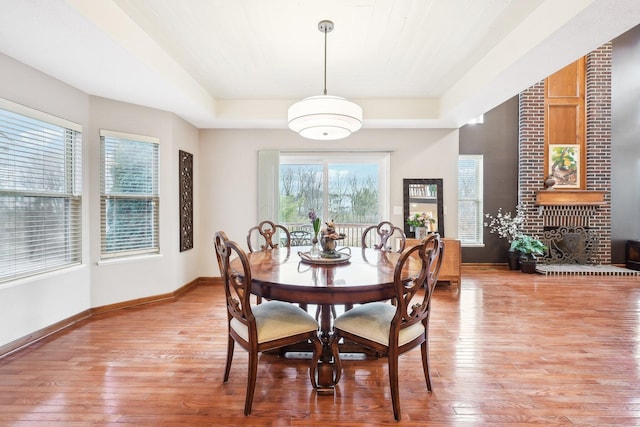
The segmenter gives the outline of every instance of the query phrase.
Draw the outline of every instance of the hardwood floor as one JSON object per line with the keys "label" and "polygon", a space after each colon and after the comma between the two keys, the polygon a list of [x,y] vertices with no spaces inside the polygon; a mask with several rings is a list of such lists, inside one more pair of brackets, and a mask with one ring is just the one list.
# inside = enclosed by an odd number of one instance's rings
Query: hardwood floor
{"label": "hardwood floor", "polygon": [[265,355],[261,357],[252,415],[243,416],[246,381],[246,353],[237,348],[229,382],[222,384],[226,350],[226,318],[222,286],[199,286],[171,302],[164,302],[103,314],[0,360],[0,426],[77,426],[100,425],[189,426],[214,425],[291,426],[421,425],[444,426],[557,425],[602,426],[640,425],[640,279],[619,277],[549,277],[512,272],[502,268],[463,268],[461,289],[439,285],[434,296],[430,341],[434,393],[427,393],[419,361],[419,348],[400,357],[402,422],[394,422],[389,395],[386,359],[345,358],[342,378],[335,396],[317,396],[308,381],[306,360]]}

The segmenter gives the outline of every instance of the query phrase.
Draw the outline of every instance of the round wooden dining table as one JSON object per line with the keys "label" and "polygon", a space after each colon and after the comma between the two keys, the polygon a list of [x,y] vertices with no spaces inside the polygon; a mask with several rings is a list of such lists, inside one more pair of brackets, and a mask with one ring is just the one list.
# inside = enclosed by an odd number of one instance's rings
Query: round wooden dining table
{"label": "round wooden dining table", "polygon": [[[400,254],[367,248],[354,247],[340,252],[349,253],[349,258],[333,263],[327,260],[319,259],[315,262],[304,256],[304,251],[310,248],[295,247],[290,249],[282,248],[248,253],[252,277],[252,293],[263,298],[297,303],[303,306],[316,305],[320,308],[320,338],[323,343],[323,354],[319,362],[317,383],[319,394],[333,394],[335,373],[335,368],[330,349],[330,340],[333,316],[335,305],[350,305],[390,299],[394,298],[394,269]],[[419,272],[420,262],[412,259],[408,265],[407,278],[414,270]],[[231,263],[231,268],[241,271],[238,259]]]}

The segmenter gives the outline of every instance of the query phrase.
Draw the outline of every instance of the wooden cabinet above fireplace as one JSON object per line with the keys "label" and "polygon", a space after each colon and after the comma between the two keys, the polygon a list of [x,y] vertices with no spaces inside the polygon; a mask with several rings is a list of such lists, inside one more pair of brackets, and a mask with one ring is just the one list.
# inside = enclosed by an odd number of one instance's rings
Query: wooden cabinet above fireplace
{"label": "wooden cabinet above fireplace", "polygon": [[605,191],[574,190],[545,190],[536,192],[536,205],[541,206],[553,206],[566,205],[570,206],[583,205],[592,205],[592,206],[605,204]]}

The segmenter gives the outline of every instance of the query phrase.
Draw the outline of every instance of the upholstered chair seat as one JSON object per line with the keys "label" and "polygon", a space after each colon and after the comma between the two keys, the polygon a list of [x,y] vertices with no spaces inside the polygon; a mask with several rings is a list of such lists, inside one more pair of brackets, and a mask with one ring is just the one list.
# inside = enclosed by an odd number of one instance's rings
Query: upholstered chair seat
{"label": "upholstered chair seat", "polygon": [[[334,326],[345,332],[363,337],[368,340],[373,341],[385,346],[389,346],[389,340],[391,324],[396,313],[396,307],[386,302],[375,302],[357,306],[343,314],[335,320]],[[423,323],[414,323],[414,324],[399,331],[398,345],[401,346],[408,343],[424,334],[425,331]]]}
{"label": "upholstered chair seat", "polygon": [[[253,307],[252,310],[255,320],[257,332],[257,343],[262,343],[312,331],[317,331],[318,327],[318,323],[306,312],[299,307],[289,303],[278,301],[268,301]],[[230,327],[241,337],[245,340],[249,341],[248,327],[233,317],[230,322]]]}

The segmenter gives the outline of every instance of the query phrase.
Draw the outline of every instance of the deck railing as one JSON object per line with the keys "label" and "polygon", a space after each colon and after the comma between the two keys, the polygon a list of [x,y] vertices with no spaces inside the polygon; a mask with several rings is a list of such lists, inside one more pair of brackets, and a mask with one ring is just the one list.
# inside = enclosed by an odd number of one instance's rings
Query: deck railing
{"label": "deck railing", "polygon": [[[364,230],[372,224],[352,223],[341,223],[336,225],[336,232],[345,234],[345,238],[339,242],[339,246],[348,246],[357,247],[361,246],[361,237]],[[308,237],[300,239],[292,238],[292,243],[301,246],[311,245],[311,240],[313,236],[313,229],[311,223],[293,223],[284,225],[291,231],[301,231],[308,232]]]}

